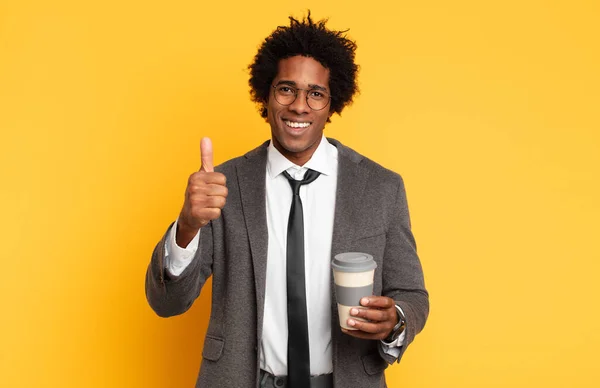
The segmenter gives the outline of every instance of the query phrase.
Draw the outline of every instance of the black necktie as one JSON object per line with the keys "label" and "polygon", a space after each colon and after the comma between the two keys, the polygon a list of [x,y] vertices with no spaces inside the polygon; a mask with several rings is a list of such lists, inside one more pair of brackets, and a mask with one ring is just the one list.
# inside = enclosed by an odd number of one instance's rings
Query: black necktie
{"label": "black necktie", "polygon": [[284,170],[284,174],[289,181],[292,189],[293,195],[288,223],[287,244],[287,281],[288,337],[288,373],[287,382],[289,388],[305,388],[310,387],[310,362],[307,311],[305,285],[304,242],[303,208],[299,193],[301,185],[313,182],[321,174],[313,170],[308,169],[303,180],[299,181],[295,180]]}

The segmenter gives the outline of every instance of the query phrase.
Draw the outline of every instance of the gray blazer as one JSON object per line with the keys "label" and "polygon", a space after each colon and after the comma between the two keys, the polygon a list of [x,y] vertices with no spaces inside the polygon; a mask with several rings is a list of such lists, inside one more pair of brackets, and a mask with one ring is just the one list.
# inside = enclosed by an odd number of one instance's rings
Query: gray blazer
{"label": "gray blazer", "polygon": [[[196,387],[259,387],[259,352],[263,323],[268,238],[265,197],[265,177],[268,141],[245,155],[226,162],[215,169],[226,175],[229,192],[221,217],[202,227],[198,251],[192,263],[176,278],[163,269],[165,236],[155,248],[146,275],[146,296],[151,307],[161,318],[181,314],[190,308],[208,277],[212,275],[212,309],[202,354],[203,358]],[[429,309],[428,294],[424,286],[423,274],[411,229],[403,182],[399,175],[384,168],[333,139],[328,139],[338,150],[338,178],[331,255],[343,252],[358,251],[372,254],[377,264],[374,283],[374,294],[387,296],[395,300],[405,313],[407,322],[405,345],[398,360],[425,324]],[[378,341],[358,339],[345,334],[340,330],[337,305],[332,297],[332,345],[334,384],[336,388],[386,387],[384,371],[395,359],[382,351]],[[331,293],[336,295],[331,277]]]}

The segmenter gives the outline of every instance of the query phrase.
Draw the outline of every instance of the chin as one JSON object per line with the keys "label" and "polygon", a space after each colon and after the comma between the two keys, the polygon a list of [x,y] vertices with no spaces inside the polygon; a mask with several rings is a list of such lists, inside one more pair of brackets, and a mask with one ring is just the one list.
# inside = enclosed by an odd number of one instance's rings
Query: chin
{"label": "chin", "polygon": [[307,147],[304,145],[295,145],[288,143],[281,143],[280,141],[280,144],[287,152],[292,153],[299,153],[304,151],[309,147]]}

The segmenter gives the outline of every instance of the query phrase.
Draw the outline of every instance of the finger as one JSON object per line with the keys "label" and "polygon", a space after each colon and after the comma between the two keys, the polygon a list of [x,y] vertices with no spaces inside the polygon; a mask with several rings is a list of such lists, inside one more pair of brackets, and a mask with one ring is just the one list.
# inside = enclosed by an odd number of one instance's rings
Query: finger
{"label": "finger", "polygon": [[362,298],[360,302],[362,306],[367,306],[373,308],[390,308],[395,305],[394,300],[388,297],[380,296],[371,296]]}
{"label": "finger", "polygon": [[212,172],[208,173],[201,171],[192,174],[188,180],[188,185],[201,184],[214,184],[224,186],[226,185],[226,178],[224,174],[217,172]]}
{"label": "finger", "polygon": [[379,339],[381,335],[380,334],[376,334],[368,333],[358,330],[350,330],[343,328],[342,327],[342,332],[351,336],[362,339],[366,339],[375,340]]}
{"label": "finger", "polygon": [[214,184],[224,186],[226,185],[226,176],[223,174],[218,172],[214,172],[207,175],[205,183]]}
{"label": "finger", "polygon": [[226,182],[226,178],[224,174],[217,172],[213,172],[209,173],[203,174],[202,179],[204,183],[209,184],[213,184],[218,185],[225,186]]}
{"label": "finger", "polygon": [[379,322],[390,321],[394,318],[390,315],[389,310],[385,310],[364,308],[352,308],[350,311],[351,316],[358,317],[371,321]]}
{"label": "finger", "polygon": [[207,208],[217,208],[221,209],[225,206],[226,202],[225,198],[221,196],[211,196],[207,197],[205,202]]}
{"label": "finger", "polygon": [[213,220],[219,218],[221,214],[221,209],[219,208],[204,208],[193,212],[194,217],[205,220]]}
{"label": "finger", "polygon": [[349,318],[347,322],[348,326],[353,328],[367,333],[376,334],[387,332],[390,330],[388,325],[381,323],[377,323],[365,322],[350,318]]}
{"label": "finger", "polygon": [[226,186],[219,184],[209,184],[208,187],[208,191],[207,189],[206,195],[211,196],[217,196],[224,197],[226,198],[228,194],[228,189]]}
{"label": "finger", "polygon": [[200,147],[201,157],[201,166],[200,171],[209,172],[214,172],[213,155],[213,151],[211,139],[207,137],[201,139]]}
{"label": "finger", "polygon": [[202,194],[193,193],[189,196],[189,200],[190,204],[196,208],[202,209],[205,208],[217,208],[221,209],[225,206],[226,202],[226,198],[222,196],[213,196]]}
{"label": "finger", "polygon": [[188,186],[187,191],[190,195],[211,196],[216,196],[227,197],[228,193],[228,187],[218,184],[208,184],[202,181],[192,181]]}

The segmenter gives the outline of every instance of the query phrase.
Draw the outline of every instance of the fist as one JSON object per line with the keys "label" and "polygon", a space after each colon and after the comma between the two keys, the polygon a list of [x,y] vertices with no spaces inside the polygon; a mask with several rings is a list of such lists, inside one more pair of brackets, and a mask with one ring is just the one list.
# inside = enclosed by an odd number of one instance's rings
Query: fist
{"label": "fist", "polygon": [[[186,246],[185,240],[190,236],[188,243],[198,231],[202,227],[212,220],[219,218],[222,210],[225,205],[228,192],[226,185],[226,178],[222,173],[214,172],[212,144],[210,138],[203,138],[200,143],[201,167],[199,171],[194,173],[189,177],[185,195],[185,201],[179,217],[178,225],[177,242],[179,246]],[[182,244],[179,243],[181,239]]]}

